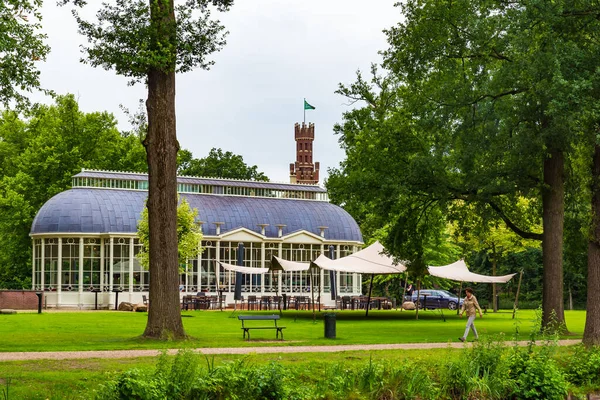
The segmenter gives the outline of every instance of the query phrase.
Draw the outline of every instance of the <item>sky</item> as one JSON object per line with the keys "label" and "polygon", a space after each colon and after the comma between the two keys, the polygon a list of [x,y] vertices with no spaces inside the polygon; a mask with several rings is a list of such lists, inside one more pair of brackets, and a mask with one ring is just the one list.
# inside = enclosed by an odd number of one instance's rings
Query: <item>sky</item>
{"label": "sky", "polygon": [[[181,147],[191,151],[196,158],[205,157],[212,147],[242,155],[247,165],[255,165],[273,181],[289,183],[289,164],[295,162],[294,124],[303,122],[303,98],[317,109],[306,111],[306,122],[315,123],[315,138],[312,160],[320,162],[321,185],[327,176],[327,169],[338,167],[345,156],[333,131],[334,124],[342,121],[342,114],[353,107],[347,99],[335,93],[339,83],[350,84],[355,80],[357,69],[368,74],[371,63],[381,61],[378,52],[387,48],[384,30],[400,22],[400,10],[392,6],[395,0],[237,0],[229,12],[212,14],[223,23],[229,32],[226,47],[211,56],[215,63],[209,71],[199,69],[177,76],[176,100],[177,134]],[[139,100],[147,98],[145,85],[127,86],[127,79],[114,73],[80,63],[80,45],[85,43],[68,8],[58,8],[54,0],[46,0],[43,9],[43,31],[47,34],[51,52],[46,62],[40,65],[42,86],[61,94],[74,93],[83,112],[110,111],[118,118],[120,129],[129,129],[127,118],[120,109],[120,104],[132,111],[138,110]],[[88,8],[93,9],[100,4],[100,0],[92,0]],[[34,101],[50,103],[49,99],[32,97]]]}

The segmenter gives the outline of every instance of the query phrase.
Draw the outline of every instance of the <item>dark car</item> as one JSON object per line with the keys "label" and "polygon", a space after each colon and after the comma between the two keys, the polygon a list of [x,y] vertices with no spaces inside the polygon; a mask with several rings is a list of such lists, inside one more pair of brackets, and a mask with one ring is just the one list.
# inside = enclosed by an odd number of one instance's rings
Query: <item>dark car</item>
{"label": "dark car", "polygon": [[456,310],[458,303],[461,307],[463,303],[463,299],[458,300],[457,295],[451,293],[445,290],[433,289],[422,289],[419,293],[419,301],[417,301],[417,291],[413,292],[411,301],[413,301],[420,308],[434,309],[439,308],[447,308],[451,310]]}

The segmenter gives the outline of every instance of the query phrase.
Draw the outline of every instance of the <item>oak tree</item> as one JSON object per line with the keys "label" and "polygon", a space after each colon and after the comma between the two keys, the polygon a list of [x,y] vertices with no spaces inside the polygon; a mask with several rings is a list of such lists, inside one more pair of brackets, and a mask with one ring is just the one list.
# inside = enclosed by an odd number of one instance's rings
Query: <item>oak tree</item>
{"label": "oak tree", "polygon": [[[143,143],[147,150],[149,181],[149,194],[147,204],[149,215],[150,247],[150,282],[149,299],[152,305],[144,335],[149,338],[176,339],[185,338],[185,333],[181,318],[178,287],[177,221],[177,154],[179,147],[176,135],[175,94],[175,73],[185,73],[196,67],[208,69],[213,62],[207,59],[208,55],[219,50],[224,44],[224,28],[218,21],[211,19],[211,11],[227,11],[234,0],[184,0],[175,5],[175,0],[116,0],[112,3],[103,3],[96,15],[98,21],[90,22],[74,11],[81,33],[88,38],[88,45],[84,47],[84,62],[111,70],[130,79],[131,84],[142,82],[147,85],[148,93],[146,104],[148,119],[148,131]],[[86,6],[85,0],[72,0],[73,5]],[[64,5],[72,1],[63,0]]]}

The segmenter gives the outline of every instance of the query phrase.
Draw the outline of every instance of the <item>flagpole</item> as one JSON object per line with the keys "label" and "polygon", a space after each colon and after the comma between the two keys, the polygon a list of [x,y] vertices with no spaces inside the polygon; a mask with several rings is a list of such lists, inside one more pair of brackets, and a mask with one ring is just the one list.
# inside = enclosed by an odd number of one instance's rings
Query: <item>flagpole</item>
{"label": "flagpole", "polygon": [[306,105],[305,107],[306,101],[304,97],[304,105],[303,103],[304,115],[303,123],[305,126],[305,121],[306,109]]}

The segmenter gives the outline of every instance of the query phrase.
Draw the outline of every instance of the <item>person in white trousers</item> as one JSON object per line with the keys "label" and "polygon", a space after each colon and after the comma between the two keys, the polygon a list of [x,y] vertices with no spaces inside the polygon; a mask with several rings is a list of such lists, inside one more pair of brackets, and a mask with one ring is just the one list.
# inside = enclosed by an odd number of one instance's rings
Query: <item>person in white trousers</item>
{"label": "person in white trousers", "polygon": [[460,318],[465,312],[468,318],[464,334],[463,336],[458,338],[461,342],[465,342],[471,328],[477,341],[479,337],[476,329],[474,323],[476,316],[476,312],[480,313],[479,314],[480,318],[482,318],[482,312],[477,300],[473,293],[473,289],[469,288],[465,288],[466,296],[464,300],[461,309]]}

